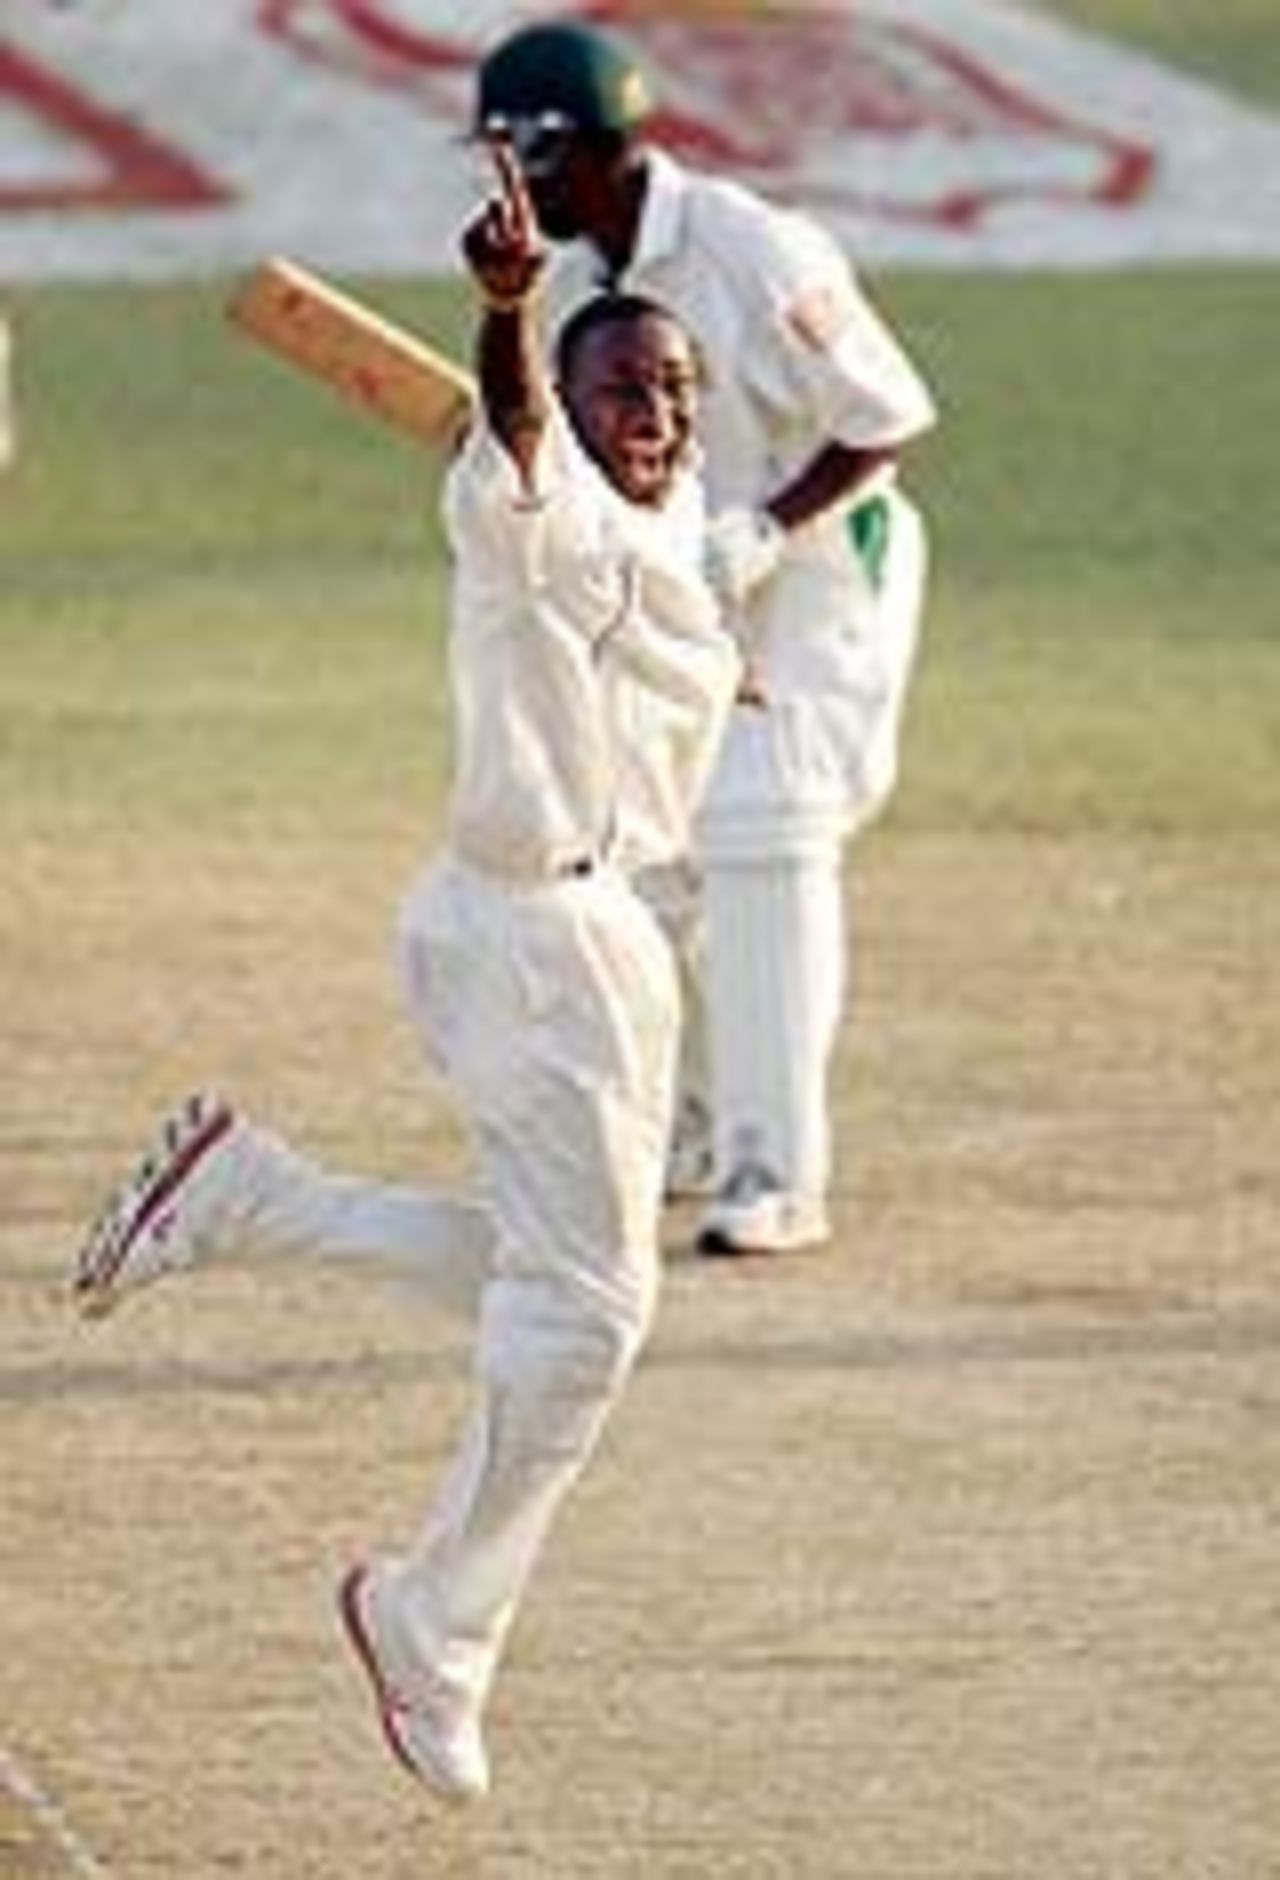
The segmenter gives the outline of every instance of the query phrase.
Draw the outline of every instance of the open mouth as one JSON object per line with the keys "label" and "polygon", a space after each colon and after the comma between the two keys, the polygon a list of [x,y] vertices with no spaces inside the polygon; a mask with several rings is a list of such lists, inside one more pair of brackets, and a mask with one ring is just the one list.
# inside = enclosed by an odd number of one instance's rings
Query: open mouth
{"label": "open mouth", "polygon": [[668,444],[636,440],[619,447],[616,457],[616,470],[628,490],[636,492],[661,492],[671,480],[674,464],[673,454]]}

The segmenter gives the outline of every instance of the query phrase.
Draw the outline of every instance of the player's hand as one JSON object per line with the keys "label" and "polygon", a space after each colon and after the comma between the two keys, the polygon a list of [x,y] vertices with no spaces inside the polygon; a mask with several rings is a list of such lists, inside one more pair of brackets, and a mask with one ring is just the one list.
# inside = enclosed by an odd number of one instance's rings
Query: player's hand
{"label": "player's hand", "polygon": [[729,508],[709,520],[704,541],[703,564],[705,577],[723,606],[735,611],[775,573],[786,541],[786,531],[767,511],[744,508]]}
{"label": "player's hand", "polygon": [[546,252],[528,190],[509,139],[495,136],[485,140],[496,170],[496,189],[463,233],[462,246],[465,259],[490,305],[513,308],[527,298],[533,290],[545,266]]}

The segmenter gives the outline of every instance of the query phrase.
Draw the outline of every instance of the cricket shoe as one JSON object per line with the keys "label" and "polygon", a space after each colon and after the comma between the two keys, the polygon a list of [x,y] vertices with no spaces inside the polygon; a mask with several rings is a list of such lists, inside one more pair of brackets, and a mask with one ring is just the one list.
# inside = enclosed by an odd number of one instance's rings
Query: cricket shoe
{"label": "cricket shoe", "polygon": [[702,1221],[697,1242],[699,1254],[712,1258],[731,1258],[787,1252],[822,1243],[829,1237],[829,1223],[821,1201],[787,1192],[767,1168],[750,1161],[735,1169],[717,1192]]}
{"label": "cricket shoe", "polygon": [[165,1119],[155,1141],[126,1182],[108,1201],[78,1253],[72,1287],[73,1299],[84,1317],[103,1317],[127,1294],[151,1284],[169,1272],[191,1265],[206,1245],[210,1228],[235,1185],[234,1159],[226,1153],[236,1127],[236,1115],[226,1102],[206,1092],[194,1095]]}
{"label": "cricket shoe", "polygon": [[384,1736],[393,1754],[420,1782],[443,1800],[460,1805],[483,1797],[489,1790],[490,1776],[477,1708],[470,1698],[426,1668],[396,1632],[396,1624],[374,1563],[358,1563],[349,1570],[339,1588],[339,1609],[347,1636],[371,1683]]}

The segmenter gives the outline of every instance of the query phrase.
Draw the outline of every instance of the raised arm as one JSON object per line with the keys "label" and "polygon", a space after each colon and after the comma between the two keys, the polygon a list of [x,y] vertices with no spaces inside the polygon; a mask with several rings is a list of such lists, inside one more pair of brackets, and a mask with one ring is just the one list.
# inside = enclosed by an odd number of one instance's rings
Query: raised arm
{"label": "raised arm", "polygon": [[550,393],[531,304],[545,263],[545,251],[524,181],[508,140],[487,140],[496,170],[496,190],[462,234],[462,251],[482,296],[483,310],[476,343],[476,365],[484,411],[490,427],[528,482],[547,415]]}

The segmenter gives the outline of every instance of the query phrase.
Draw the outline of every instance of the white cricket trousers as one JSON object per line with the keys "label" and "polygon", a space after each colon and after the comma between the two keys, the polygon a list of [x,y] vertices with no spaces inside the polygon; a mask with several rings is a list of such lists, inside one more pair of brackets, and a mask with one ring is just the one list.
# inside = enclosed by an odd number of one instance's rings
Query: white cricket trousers
{"label": "white cricket trousers", "polygon": [[240,1253],[376,1259],[410,1271],[441,1303],[476,1315],[475,1399],[458,1449],[418,1537],[381,1580],[399,1634],[433,1674],[482,1704],[521,1594],[558,1506],[586,1462],[651,1324],[659,1280],[658,1221],[679,1022],[676,970],[665,938],[624,879],[606,868],[534,888],[512,887],[449,859],[430,868],[406,898],[400,937],[409,1008],[423,1048],[448,1076],[473,1135],[481,1179],[472,1201],[327,1173],[260,1131],[242,1131],[243,1204],[236,1237]]}

